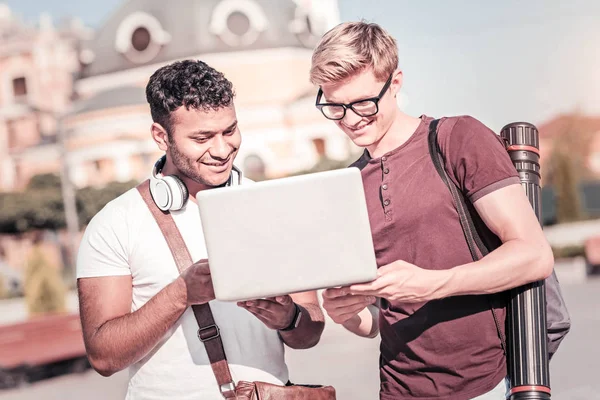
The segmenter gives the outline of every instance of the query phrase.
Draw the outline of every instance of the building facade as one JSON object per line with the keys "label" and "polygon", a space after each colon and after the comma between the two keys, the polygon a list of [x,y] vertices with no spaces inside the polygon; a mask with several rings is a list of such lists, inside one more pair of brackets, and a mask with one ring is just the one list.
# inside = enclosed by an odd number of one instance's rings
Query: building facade
{"label": "building facade", "polygon": [[152,73],[161,66],[183,59],[200,59],[224,73],[235,84],[236,106],[244,142],[235,164],[247,174],[258,179],[281,177],[311,168],[321,160],[324,146],[327,158],[345,161],[358,151],[332,123],[324,119],[314,107],[316,90],[308,80],[312,50],[323,33],[339,22],[338,0],[175,0],[168,3],[157,0],[125,0],[100,27],[91,32],[75,20],[57,28],[48,16],[41,16],[37,26],[28,25],[13,16],[7,6],[0,6],[0,153],[2,160],[0,191],[22,190],[33,175],[47,173],[60,173],[64,162],[75,187],[102,186],[112,181],[143,180],[160,154],[150,135],[151,118],[145,96],[145,86]]}
{"label": "building facade", "polygon": [[98,29],[94,39],[83,46],[80,57],[84,64],[75,85],[78,101],[65,121],[67,136],[67,155],[73,183],[77,186],[100,186],[111,181],[141,180],[148,176],[155,161],[161,154],[150,135],[151,119],[144,92],[148,79],[157,68],[177,60],[200,59],[222,72],[233,83],[236,94],[236,105],[243,141],[236,163],[248,176],[255,177],[260,173],[269,178],[284,176],[311,167],[319,159],[312,139],[325,140],[329,158],[346,159],[353,148],[332,123],[325,120],[314,107],[315,89],[308,80],[312,49],[324,32],[340,21],[336,0],[309,1],[293,0],[176,0],[168,3],[158,0],[128,0]]}
{"label": "building facade", "polygon": [[31,177],[36,174],[57,172],[60,167],[60,152],[57,143],[57,125],[58,117],[67,110],[71,103],[73,87],[73,76],[79,69],[77,45],[90,32],[74,19],[57,28],[48,16],[42,14],[36,27],[26,24],[12,14],[10,9],[4,4],[0,4],[0,180],[0,191],[22,190]]}

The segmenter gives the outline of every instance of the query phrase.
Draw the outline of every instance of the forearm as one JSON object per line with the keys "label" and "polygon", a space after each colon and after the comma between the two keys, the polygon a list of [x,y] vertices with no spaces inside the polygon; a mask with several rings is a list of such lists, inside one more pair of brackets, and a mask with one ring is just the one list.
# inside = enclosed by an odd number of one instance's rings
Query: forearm
{"label": "forearm", "polygon": [[125,368],[138,361],[148,354],[157,344],[177,321],[187,308],[186,287],[181,278],[178,279],[166,287],[135,312],[107,321],[96,329],[86,342],[88,356],[95,369],[103,375],[107,376]]}
{"label": "forearm", "polygon": [[439,272],[443,274],[441,287],[436,298],[448,297],[457,295],[482,294],[496,293],[544,279],[551,274],[553,266],[553,256],[549,245],[545,242],[541,241],[537,244],[520,240],[512,240],[504,243],[497,249],[478,261],[466,264],[444,271]]}
{"label": "forearm", "polygon": [[369,338],[373,338],[377,336],[379,332],[378,321],[379,310],[375,305],[370,305],[343,324],[344,328],[353,333],[359,336]]}
{"label": "forearm", "polygon": [[299,326],[290,331],[278,331],[284,343],[291,348],[296,349],[305,349],[313,347],[319,342],[325,325],[323,312],[317,304],[297,304],[302,309],[303,315],[299,322]]}

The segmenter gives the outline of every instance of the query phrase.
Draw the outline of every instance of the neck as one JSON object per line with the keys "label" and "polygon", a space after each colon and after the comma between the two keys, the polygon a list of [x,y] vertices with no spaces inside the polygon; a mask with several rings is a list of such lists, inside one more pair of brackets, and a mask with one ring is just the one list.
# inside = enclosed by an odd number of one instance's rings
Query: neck
{"label": "neck", "polygon": [[368,150],[371,157],[376,158],[380,157],[404,144],[413,134],[422,120],[408,115],[398,109],[396,115],[391,124],[380,140],[367,147]]}

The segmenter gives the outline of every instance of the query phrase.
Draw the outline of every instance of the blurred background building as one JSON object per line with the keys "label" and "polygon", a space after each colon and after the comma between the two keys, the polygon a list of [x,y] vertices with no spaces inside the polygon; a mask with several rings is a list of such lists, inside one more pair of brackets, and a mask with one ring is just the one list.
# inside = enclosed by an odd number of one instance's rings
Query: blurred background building
{"label": "blurred background building", "polygon": [[326,157],[343,161],[351,156],[352,147],[334,125],[323,119],[314,107],[315,88],[307,81],[312,48],[324,32],[340,21],[337,0],[282,0],[275,2],[264,0],[184,0],[174,6],[158,0],[129,0],[122,3],[103,24],[93,32],[75,21],[65,26],[55,27],[49,16],[41,16],[37,27],[29,26],[12,17],[10,9],[4,5],[0,10],[1,47],[0,54],[0,110],[0,150],[3,162],[0,178],[0,190],[22,190],[33,175],[60,171],[61,153],[57,143],[63,134],[70,180],[78,187],[101,186],[113,181],[141,180],[147,176],[153,164],[160,154],[149,133],[151,121],[144,91],[148,78],[158,68],[174,61],[191,58],[201,59],[225,74],[235,85],[237,110],[244,140],[236,164],[250,176],[260,178],[279,177],[309,169],[321,159],[313,139],[324,145]]}
{"label": "blurred background building", "polygon": [[90,32],[76,19],[67,21],[59,26],[55,26],[49,15],[41,15],[36,26],[27,25],[13,16],[8,6],[0,4],[0,190],[7,191],[23,189],[31,177],[39,173],[58,172],[60,167],[59,150],[57,144],[57,116],[67,111],[71,104],[74,79],[80,68],[78,60],[79,44]]}

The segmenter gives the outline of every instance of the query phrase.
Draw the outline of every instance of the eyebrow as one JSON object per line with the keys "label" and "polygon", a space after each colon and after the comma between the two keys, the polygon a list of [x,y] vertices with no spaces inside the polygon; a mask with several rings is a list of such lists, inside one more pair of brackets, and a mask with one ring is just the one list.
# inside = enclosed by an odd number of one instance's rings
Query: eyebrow
{"label": "eyebrow", "polygon": [[379,93],[373,95],[365,96],[358,98],[355,99],[345,103],[343,102],[330,99],[326,99],[324,94],[323,92],[321,103],[324,104],[350,104],[359,101],[363,100],[370,99],[377,97]]}
{"label": "eyebrow", "polygon": [[189,136],[202,136],[206,135],[207,136],[211,136],[216,134],[220,132],[226,132],[231,130],[239,123],[236,119],[232,124],[223,130],[221,131],[208,131],[202,130],[191,132]]}

